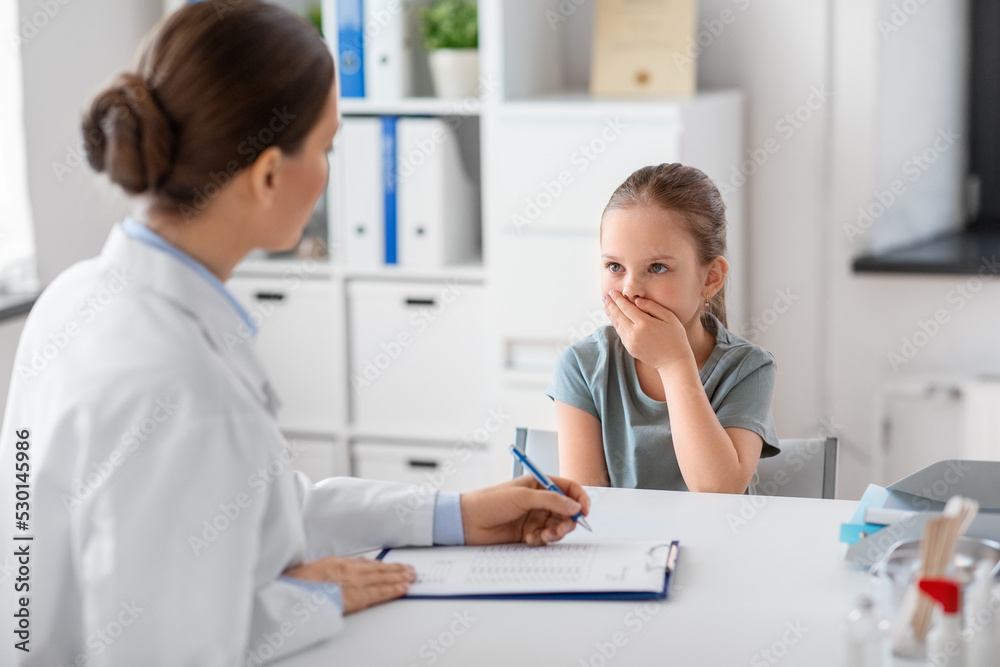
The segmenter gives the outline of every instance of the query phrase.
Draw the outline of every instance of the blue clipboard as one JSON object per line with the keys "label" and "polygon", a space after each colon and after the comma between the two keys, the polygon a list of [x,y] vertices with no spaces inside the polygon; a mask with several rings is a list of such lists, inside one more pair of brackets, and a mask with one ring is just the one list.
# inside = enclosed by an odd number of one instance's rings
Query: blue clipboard
{"label": "blue clipboard", "polygon": [[[679,540],[670,541],[670,546],[665,573],[663,589],[658,592],[636,591],[622,591],[539,593],[521,593],[433,595],[405,595],[400,599],[479,599],[502,600],[618,600],[622,601],[635,600],[663,600],[668,598],[673,574],[676,569],[676,564],[680,548]],[[392,550],[388,548],[382,550],[375,560],[382,560]]]}

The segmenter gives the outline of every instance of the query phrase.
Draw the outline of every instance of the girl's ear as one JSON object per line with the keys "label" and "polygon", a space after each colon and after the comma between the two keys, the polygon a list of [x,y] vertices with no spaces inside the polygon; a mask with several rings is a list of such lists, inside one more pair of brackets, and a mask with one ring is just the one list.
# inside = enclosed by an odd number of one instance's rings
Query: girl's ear
{"label": "girl's ear", "polygon": [[705,285],[707,292],[707,298],[711,298],[723,288],[729,269],[728,261],[723,256],[717,256],[709,265]]}

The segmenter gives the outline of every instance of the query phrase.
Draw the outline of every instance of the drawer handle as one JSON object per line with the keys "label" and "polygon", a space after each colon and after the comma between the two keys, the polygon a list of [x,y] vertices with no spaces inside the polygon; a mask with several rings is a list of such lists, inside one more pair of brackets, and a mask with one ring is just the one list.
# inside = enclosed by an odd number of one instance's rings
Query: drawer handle
{"label": "drawer handle", "polygon": [[430,460],[408,459],[408,466],[416,468],[437,468],[438,466],[437,461]]}
{"label": "drawer handle", "polygon": [[257,292],[255,295],[255,299],[263,301],[267,300],[270,301],[282,301],[285,297],[285,293],[275,292]]}
{"label": "drawer handle", "polygon": [[435,306],[435,301],[431,298],[407,298],[405,302],[407,306]]}

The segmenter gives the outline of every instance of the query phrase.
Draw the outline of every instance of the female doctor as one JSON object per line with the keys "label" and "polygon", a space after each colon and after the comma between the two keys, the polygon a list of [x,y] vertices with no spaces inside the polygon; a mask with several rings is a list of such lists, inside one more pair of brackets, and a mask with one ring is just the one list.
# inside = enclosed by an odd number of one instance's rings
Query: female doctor
{"label": "female doctor", "polygon": [[[311,26],[276,5],[241,0],[215,0],[187,5],[161,23],[142,49],[136,73],[122,75],[94,99],[83,121],[89,163],[131,194],[143,196],[143,213],[114,226],[100,256],[74,265],[53,281],[32,310],[19,343],[0,444],[0,507],[25,511],[23,530],[7,515],[0,524],[4,571],[2,618],[15,625],[14,641],[4,640],[2,665],[235,666],[271,661],[338,634],[346,615],[403,595],[415,574],[408,567],[346,557],[382,546],[556,541],[575,527],[570,516],[590,506],[584,490],[572,481],[557,480],[569,497],[545,491],[527,477],[472,493],[425,496],[414,487],[346,478],[325,479],[314,486],[291,468],[292,459],[275,419],[277,399],[246,335],[255,325],[222,284],[252,249],[285,250],[296,245],[328,178],[328,153],[339,124],[333,64],[328,48]],[[29,481],[29,500],[14,497],[17,479]]]}

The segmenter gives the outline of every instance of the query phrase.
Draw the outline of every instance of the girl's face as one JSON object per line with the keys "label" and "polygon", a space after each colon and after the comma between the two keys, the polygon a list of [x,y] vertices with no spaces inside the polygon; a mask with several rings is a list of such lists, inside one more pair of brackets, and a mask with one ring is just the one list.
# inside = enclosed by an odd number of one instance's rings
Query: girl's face
{"label": "girl's face", "polygon": [[637,207],[609,211],[603,219],[601,243],[602,255],[602,295],[614,289],[633,301],[637,296],[654,301],[673,312],[686,327],[696,321],[706,298],[716,291],[707,285],[712,264],[704,265],[698,255],[694,244],[677,213],[653,207]]}

